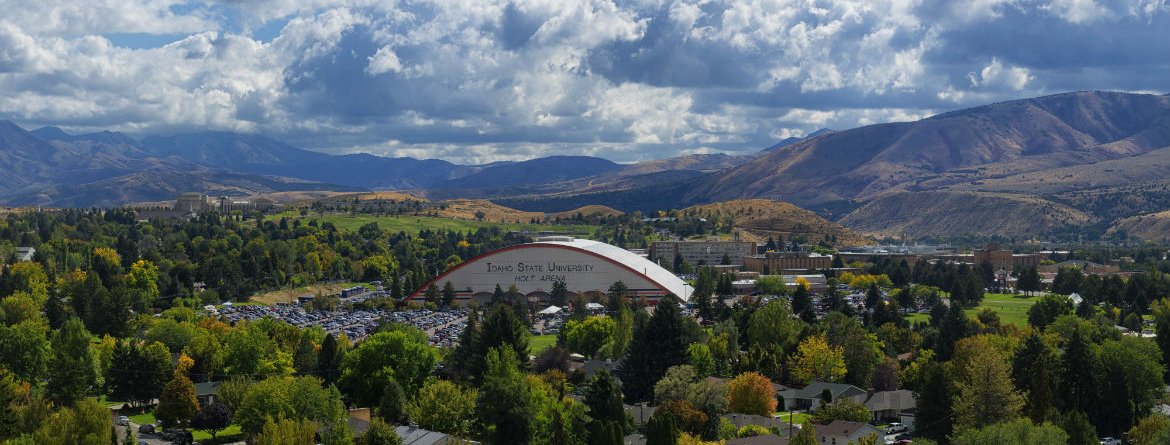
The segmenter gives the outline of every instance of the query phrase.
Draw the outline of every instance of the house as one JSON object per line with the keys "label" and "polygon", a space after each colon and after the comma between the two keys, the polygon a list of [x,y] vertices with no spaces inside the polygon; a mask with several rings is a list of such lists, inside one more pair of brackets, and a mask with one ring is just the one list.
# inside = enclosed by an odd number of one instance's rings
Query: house
{"label": "house", "polygon": [[756,425],[770,430],[774,428],[782,427],[787,430],[788,424],[776,418],[750,414],[734,413],[722,415],[722,418],[735,425],[737,429],[742,428],[748,425]]}
{"label": "house", "polygon": [[17,262],[31,261],[37,250],[33,247],[16,247],[15,255]]}
{"label": "house", "polygon": [[727,440],[724,445],[787,445],[790,440],[773,434],[765,435],[741,438]]}
{"label": "house", "polygon": [[215,403],[217,390],[220,382],[201,382],[193,384],[196,392],[196,398],[200,407],[206,406]]}
{"label": "house", "polygon": [[460,443],[466,443],[462,439],[443,433],[423,429],[411,426],[399,426],[395,428],[395,432],[402,441],[402,445],[444,445]]}
{"label": "house", "polygon": [[873,423],[899,420],[902,412],[916,409],[916,400],[912,391],[906,390],[895,390],[893,391],[883,391],[872,394],[864,403],[865,407],[870,410]]}
{"label": "house", "polygon": [[841,420],[837,420],[829,424],[815,427],[815,434],[818,444],[825,445],[846,445],[859,439],[876,433],[881,438],[883,433],[874,426],[865,423]]}
{"label": "house", "polygon": [[822,403],[822,395],[827,389],[831,395],[831,400],[834,401],[844,397],[852,399],[859,404],[863,404],[867,397],[867,392],[855,386],[846,384],[822,382],[814,382],[801,389],[788,389],[781,391],[776,394],[782,399],[784,410],[788,411],[797,410],[806,410],[813,413]]}

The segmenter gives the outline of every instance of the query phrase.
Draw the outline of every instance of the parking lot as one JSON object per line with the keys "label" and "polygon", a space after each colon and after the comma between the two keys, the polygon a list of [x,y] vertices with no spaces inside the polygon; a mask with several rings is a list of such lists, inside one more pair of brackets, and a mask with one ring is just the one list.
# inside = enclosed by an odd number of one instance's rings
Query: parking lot
{"label": "parking lot", "polygon": [[454,309],[399,311],[374,310],[370,311],[320,311],[306,312],[300,307],[294,304],[279,304],[275,306],[251,306],[226,307],[219,310],[219,314],[225,317],[233,325],[242,320],[254,321],[268,316],[301,328],[317,325],[321,327],[328,333],[337,334],[344,333],[352,340],[360,340],[374,331],[380,321],[409,324],[426,332],[433,345],[446,347],[454,345],[465,325],[469,309]]}

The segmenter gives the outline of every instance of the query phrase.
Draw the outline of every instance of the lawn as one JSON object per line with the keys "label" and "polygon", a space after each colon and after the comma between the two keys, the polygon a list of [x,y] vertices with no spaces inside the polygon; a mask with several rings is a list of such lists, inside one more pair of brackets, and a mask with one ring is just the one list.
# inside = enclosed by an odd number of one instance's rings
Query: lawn
{"label": "lawn", "polygon": [[[141,413],[142,408],[131,410],[121,410],[122,414],[128,416],[130,421],[139,425],[154,424],[157,426],[157,422],[152,408],[144,414]],[[138,414],[131,415],[128,413],[136,413],[140,413]]]}
{"label": "lawn", "polygon": [[597,227],[588,225],[559,225],[485,222],[480,221],[418,216],[394,216],[360,214],[356,215],[337,215],[307,216],[302,220],[305,224],[312,220],[317,220],[319,224],[330,221],[336,228],[356,231],[360,226],[376,221],[380,229],[398,232],[416,233],[423,229],[436,230],[440,229],[464,232],[477,230],[481,228],[499,227],[508,231],[527,231],[531,232],[546,231],[560,232],[575,231],[590,233],[596,231]]}
{"label": "lawn", "polygon": [[[806,420],[811,418],[812,416],[805,413],[797,412],[791,422],[794,425],[800,425]],[[790,412],[776,412],[773,417],[784,423],[789,423],[789,417],[792,416]]]}
{"label": "lawn", "polygon": [[[223,439],[232,435],[242,436],[241,428],[240,425],[233,424],[217,433],[216,439]],[[193,440],[199,442],[205,442],[211,440],[211,435],[203,430],[190,429],[193,435]]]}
{"label": "lawn", "polygon": [[538,355],[546,349],[556,343],[556,335],[533,335],[529,337],[529,347],[531,355]]}
{"label": "lawn", "polygon": [[[1014,324],[1021,328],[1027,327],[1027,312],[1034,303],[1040,299],[1040,295],[1030,296],[1026,295],[987,293],[980,305],[974,308],[964,310],[965,316],[974,317],[985,308],[990,308],[998,314],[1002,324]],[[930,318],[928,313],[913,313],[905,316],[906,320],[912,324],[918,322],[928,322]]]}

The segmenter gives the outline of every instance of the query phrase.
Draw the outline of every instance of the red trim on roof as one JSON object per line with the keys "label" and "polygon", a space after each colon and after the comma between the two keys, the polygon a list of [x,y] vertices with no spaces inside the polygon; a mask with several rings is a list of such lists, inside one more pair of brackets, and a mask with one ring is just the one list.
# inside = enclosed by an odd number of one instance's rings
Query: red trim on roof
{"label": "red trim on roof", "polygon": [[538,242],[534,242],[507,247],[482,254],[465,261],[454,267],[446,271],[417,289],[406,297],[404,301],[410,301],[416,297],[420,297],[430,285],[438,283],[443,278],[449,274],[473,262],[489,256],[508,251],[526,248],[535,248],[544,247],[557,248],[584,253],[606,261],[621,267],[643,278],[657,286],[662,290],[664,296],[673,293],[660,283],[652,279],[647,275],[632,268],[620,262],[600,254],[582,248],[558,244],[550,244]]}

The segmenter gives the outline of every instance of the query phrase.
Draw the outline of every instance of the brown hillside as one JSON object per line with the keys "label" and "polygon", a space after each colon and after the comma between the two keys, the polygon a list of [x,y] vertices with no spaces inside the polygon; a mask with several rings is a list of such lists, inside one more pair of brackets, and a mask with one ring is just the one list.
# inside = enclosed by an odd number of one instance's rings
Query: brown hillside
{"label": "brown hillside", "polygon": [[762,238],[782,236],[787,240],[796,235],[807,235],[812,241],[823,240],[826,235],[835,236],[837,245],[854,245],[865,244],[869,241],[865,236],[822,218],[811,212],[789,203],[758,199],[739,199],[729,201],[693,206],[682,210],[683,214],[702,216],[721,216],[730,215],[735,218],[735,226]]}
{"label": "brown hillside", "polygon": [[686,201],[721,200],[749,197],[778,196],[804,207],[839,200],[862,200],[878,196],[881,192],[894,187],[977,166],[999,163],[1019,163],[1032,171],[1138,155],[1170,145],[1170,97],[1141,94],[1084,92],[1005,102],[948,113],[915,122],[873,125],[824,135],[783,147],[724,173],[688,194]]}
{"label": "brown hillside", "polygon": [[1117,222],[1109,229],[1107,233],[1112,234],[1122,230],[1132,238],[1139,238],[1144,240],[1159,241],[1165,242],[1170,240],[1170,210],[1156,213],[1147,214],[1124,219]]}
{"label": "brown hillside", "polygon": [[475,220],[475,212],[482,211],[485,215],[484,221],[499,222],[530,223],[533,219],[541,221],[545,218],[545,214],[540,212],[525,212],[498,205],[486,200],[459,199],[455,200],[441,201],[445,208],[438,208],[437,212],[439,217]]}
{"label": "brown hillside", "polygon": [[1077,209],[1033,196],[999,193],[943,191],[895,192],[874,199],[840,219],[842,225],[876,236],[899,236],[903,234],[922,236],[961,234],[996,235],[1018,235],[1033,234],[1068,225],[1080,226],[1097,221],[1094,217]]}
{"label": "brown hillside", "polygon": [[588,205],[576,209],[564,212],[553,213],[549,215],[552,219],[561,218],[568,219],[580,214],[586,217],[595,215],[604,216],[617,216],[624,213],[609,207],[601,205]]}
{"label": "brown hillside", "polygon": [[366,193],[358,195],[358,199],[362,201],[373,200],[383,200],[406,201],[424,201],[426,200],[407,193],[383,191],[379,191],[377,192]]}

